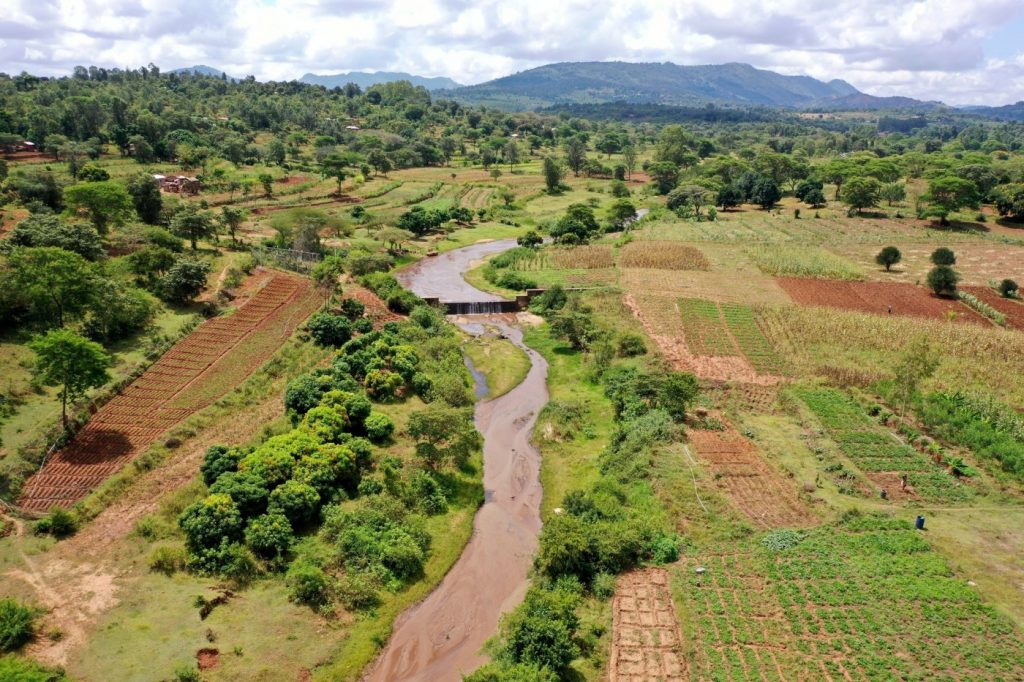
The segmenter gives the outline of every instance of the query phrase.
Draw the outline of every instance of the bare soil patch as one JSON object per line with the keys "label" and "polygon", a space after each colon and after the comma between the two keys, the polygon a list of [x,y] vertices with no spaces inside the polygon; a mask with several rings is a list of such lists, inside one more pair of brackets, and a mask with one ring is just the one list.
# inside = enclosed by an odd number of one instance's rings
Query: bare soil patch
{"label": "bare soil patch", "polygon": [[68,507],[84,497],[99,484],[152,444],[161,434],[226,393],[264,362],[322,302],[322,298],[304,278],[276,272],[269,283],[233,314],[209,320],[169,350],[140,377],[100,409],[67,447],[53,455],[41,470],[26,483],[18,505],[30,511],[43,511],[55,506]]}
{"label": "bare soil patch", "polygon": [[805,527],[814,525],[819,521],[798,497],[795,483],[787,480],[764,460],[753,444],[734,429],[730,424],[722,431],[689,430],[688,435],[690,443],[704,461],[709,464],[718,485],[738,509],[757,524],[769,528],[792,527]]}
{"label": "bare soil patch", "polygon": [[783,277],[776,280],[793,300],[800,305],[837,308],[885,315],[890,314],[941,320],[947,319],[950,313],[955,313],[954,321],[958,323],[990,325],[988,320],[956,300],[938,298],[924,288],[907,283],[839,281]]}
{"label": "bare soil patch", "polygon": [[609,675],[610,682],[682,682],[689,679],[688,666],[681,647],[681,635],[671,594],[667,570],[660,568],[647,568],[626,573],[618,579],[613,605],[613,619],[612,648]]}
{"label": "bare soil patch", "polygon": [[220,653],[218,649],[212,648],[204,648],[197,651],[196,656],[199,671],[204,671],[216,668],[219,664],[219,657]]}

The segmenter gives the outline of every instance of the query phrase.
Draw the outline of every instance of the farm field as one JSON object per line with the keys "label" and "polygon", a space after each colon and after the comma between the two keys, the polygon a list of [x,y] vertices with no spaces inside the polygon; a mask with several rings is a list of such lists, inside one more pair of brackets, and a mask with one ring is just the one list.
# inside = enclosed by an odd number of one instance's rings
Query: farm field
{"label": "farm field", "polygon": [[207,321],[168,351],[141,376],[99,410],[68,446],[54,454],[40,471],[28,480],[18,502],[24,508],[35,512],[72,505],[121,468],[163,433],[196,411],[210,404],[238,384],[273,353],[323,301],[307,282],[291,275],[270,272],[263,275],[264,284],[254,296],[233,314]]}
{"label": "farm field", "polygon": [[1007,325],[1014,329],[1024,331],[1024,305],[1018,300],[1012,300],[1002,296],[988,286],[966,286],[961,288],[965,291],[976,296],[984,303],[994,308],[1005,316]]}

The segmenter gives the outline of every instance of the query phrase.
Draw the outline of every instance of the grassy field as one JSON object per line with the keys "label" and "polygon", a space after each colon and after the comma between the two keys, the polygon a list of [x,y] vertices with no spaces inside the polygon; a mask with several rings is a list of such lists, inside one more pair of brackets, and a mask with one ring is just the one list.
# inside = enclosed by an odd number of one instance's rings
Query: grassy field
{"label": "grassy field", "polygon": [[487,398],[496,398],[515,388],[525,377],[529,370],[530,364],[527,354],[508,340],[488,334],[484,334],[472,338],[463,345],[463,351],[473,363],[474,368],[485,376],[487,384]]}

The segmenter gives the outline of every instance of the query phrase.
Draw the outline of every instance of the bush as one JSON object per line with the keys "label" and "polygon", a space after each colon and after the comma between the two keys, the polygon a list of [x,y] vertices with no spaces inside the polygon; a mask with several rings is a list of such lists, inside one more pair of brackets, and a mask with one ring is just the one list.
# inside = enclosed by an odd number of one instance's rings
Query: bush
{"label": "bush", "polygon": [[886,246],[876,255],[875,260],[877,264],[885,268],[886,271],[890,271],[892,266],[900,262],[902,258],[902,254],[898,248],[894,246]]}
{"label": "bush", "polygon": [[355,321],[353,325],[353,330],[361,334],[369,333],[373,331],[373,322],[368,318],[363,317]]}
{"label": "bush", "polygon": [[149,560],[149,569],[154,572],[162,573],[168,576],[172,575],[185,567],[187,556],[185,551],[181,547],[162,546],[154,549],[150,555]]}
{"label": "bush", "polygon": [[320,506],[320,497],[316,490],[310,485],[293,480],[288,480],[273,490],[270,495],[268,509],[272,512],[280,512],[296,527],[301,526],[313,520]]}
{"label": "bush", "polygon": [[932,252],[930,259],[932,263],[937,266],[951,266],[956,264],[956,257],[953,251],[946,247],[939,247]]}
{"label": "bush", "polygon": [[258,555],[269,558],[277,557],[286,553],[294,541],[294,534],[289,520],[282,513],[273,512],[257,517],[251,521],[245,533],[246,544]]}
{"label": "bush", "polygon": [[600,573],[594,577],[592,584],[592,591],[595,596],[602,600],[611,598],[614,594],[616,586],[616,577],[609,573]]}
{"label": "bush", "polygon": [[382,443],[388,440],[394,431],[395,427],[394,423],[390,417],[385,414],[374,412],[369,415],[365,421],[365,428],[367,436],[374,443]]}
{"label": "bush", "polygon": [[195,298],[205,287],[210,268],[209,263],[185,258],[179,258],[159,281],[158,288],[161,297],[172,303],[186,303]]}
{"label": "bush", "polygon": [[331,602],[331,581],[329,577],[319,566],[303,561],[297,561],[292,564],[287,573],[286,581],[289,591],[289,600],[312,607],[323,607]]}
{"label": "bush", "polygon": [[0,599],[0,653],[14,651],[20,648],[32,638],[36,613],[33,609],[23,605],[11,598]]}
{"label": "bush", "polygon": [[365,305],[361,302],[353,298],[346,298],[342,300],[340,308],[341,314],[350,320],[355,321],[364,316],[365,312]]}
{"label": "bush", "polygon": [[647,352],[646,346],[643,337],[638,334],[626,332],[619,337],[617,344],[617,354],[621,357],[633,357],[643,355]]}
{"label": "bush", "polygon": [[348,269],[349,273],[355,276],[362,276],[374,273],[385,273],[392,268],[394,261],[390,256],[385,254],[365,253],[358,253],[350,256],[348,260]]}
{"label": "bush", "polygon": [[241,539],[242,519],[237,506],[229,495],[221,493],[209,495],[204,499],[191,505],[183,511],[179,518],[179,526],[185,534],[188,548],[194,552],[206,549],[220,548],[223,543]]}
{"label": "bush", "polygon": [[220,445],[215,445],[208,448],[204,456],[204,460],[200,467],[203,480],[206,485],[211,485],[225,472],[237,470],[238,463],[244,455],[239,448]]}
{"label": "bush", "polygon": [[367,372],[364,382],[365,389],[374,401],[381,402],[387,402],[395,399],[398,395],[399,390],[404,386],[404,382],[401,376],[397,373],[382,369],[375,369]]}
{"label": "bush", "polygon": [[42,666],[27,658],[12,655],[0,656],[0,679],[9,682],[67,682],[68,679],[61,669],[52,669]]}
{"label": "bush", "polygon": [[338,582],[337,589],[337,595],[339,600],[348,611],[356,611],[369,609],[378,605],[380,600],[377,590],[370,578],[360,574],[347,575]]}
{"label": "bush", "polygon": [[937,265],[927,274],[927,283],[936,295],[946,297],[951,297],[955,295],[957,290],[957,284],[960,279],[959,275],[950,267],[946,265]]}
{"label": "bush", "polygon": [[651,558],[657,563],[663,564],[676,562],[679,558],[679,538],[676,536],[662,535],[655,538],[651,546]]}
{"label": "bush", "polygon": [[348,318],[341,315],[335,315],[325,312],[319,312],[312,317],[307,326],[311,336],[318,345],[337,348],[343,345],[352,337],[352,324]]}
{"label": "bush", "polygon": [[235,503],[243,519],[248,519],[262,514],[267,508],[269,494],[264,480],[259,476],[251,471],[228,471],[219,476],[210,487],[210,492],[214,494],[228,494]]}
{"label": "bush", "polygon": [[175,672],[175,682],[201,682],[201,677],[197,669],[189,665],[182,665],[177,668]]}
{"label": "bush", "polygon": [[1008,298],[1012,298],[1018,295],[1019,288],[1017,283],[1011,279],[1003,279],[1000,283],[998,289],[1001,295]]}
{"label": "bush", "polygon": [[57,538],[62,538],[67,537],[73,534],[77,531],[77,520],[71,513],[66,510],[59,508],[53,508],[47,516],[37,522],[34,529],[37,534],[49,534]]}

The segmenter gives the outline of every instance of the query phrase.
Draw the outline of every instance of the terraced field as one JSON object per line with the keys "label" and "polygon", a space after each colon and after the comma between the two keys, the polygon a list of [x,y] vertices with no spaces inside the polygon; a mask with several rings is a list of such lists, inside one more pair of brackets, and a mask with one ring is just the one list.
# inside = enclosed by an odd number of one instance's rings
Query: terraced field
{"label": "terraced field", "polygon": [[265,286],[233,314],[209,320],[169,350],[140,377],[100,409],[65,449],[54,454],[40,471],[27,481],[18,503],[24,509],[36,512],[74,504],[144,450],[167,430],[228,392],[264,362],[322,302],[322,297],[304,278],[275,272]]}

